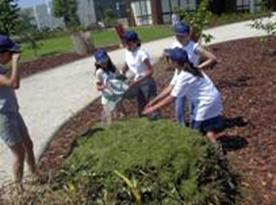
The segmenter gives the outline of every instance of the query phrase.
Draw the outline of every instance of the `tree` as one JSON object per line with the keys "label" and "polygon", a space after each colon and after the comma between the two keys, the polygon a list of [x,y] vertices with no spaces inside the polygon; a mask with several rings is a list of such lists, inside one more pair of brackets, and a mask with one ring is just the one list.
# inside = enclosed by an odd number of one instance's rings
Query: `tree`
{"label": "tree", "polygon": [[109,27],[113,27],[116,23],[116,18],[115,14],[112,9],[107,9],[106,11],[105,9],[104,16],[104,21],[105,25],[107,25]]}
{"label": "tree", "polygon": [[202,0],[196,10],[192,12],[180,9],[179,9],[174,12],[178,13],[182,20],[183,20],[188,23],[191,27],[192,28],[191,35],[192,40],[197,41],[202,40],[206,43],[210,43],[210,41],[214,38],[212,35],[204,33],[203,32],[204,29],[208,28],[212,15],[212,14],[208,9],[208,0]]}
{"label": "tree", "polygon": [[66,26],[66,28],[70,28],[79,26],[80,25],[80,21],[78,16],[77,14],[78,4],[76,0],[53,0],[53,13],[55,17],[62,18],[64,19],[64,22]]}
{"label": "tree", "polygon": [[19,19],[17,23],[15,28],[15,32],[18,36],[22,42],[26,42],[32,50],[33,51],[33,55],[36,57],[38,56],[37,51],[37,50],[39,47],[39,46],[35,39],[34,35],[36,31],[36,26],[35,26],[30,22],[34,21],[34,17],[29,14],[31,13],[27,10],[26,10],[19,12]]}
{"label": "tree", "polygon": [[20,9],[19,9],[17,4],[16,1],[18,0],[0,0],[0,33],[3,34],[8,34],[6,35],[12,34],[15,32],[15,28],[18,18],[18,13]]}
{"label": "tree", "polygon": [[88,32],[75,32],[79,29],[80,23],[80,21],[77,13],[78,5],[77,1],[75,0],[53,0],[53,8],[54,16],[63,18],[66,28],[68,28],[72,31],[71,36],[75,50],[78,54],[86,55],[91,53],[94,49],[94,45],[91,42],[90,37],[90,33]]}

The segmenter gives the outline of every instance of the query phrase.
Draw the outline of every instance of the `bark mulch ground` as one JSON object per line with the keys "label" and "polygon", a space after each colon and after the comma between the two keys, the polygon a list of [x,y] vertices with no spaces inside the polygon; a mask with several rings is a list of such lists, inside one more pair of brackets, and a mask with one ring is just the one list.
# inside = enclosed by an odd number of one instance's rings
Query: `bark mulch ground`
{"label": "bark mulch ground", "polygon": [[[258,39],[246,39],[214,45],[210,47],[211,51],[216,54],[220,62],[212,69],[205,70],[218,87],[222,94],[224,105],[224,114],[227,129],[222,133],[221,140],[227,153],[231,166],[235,173],[238,173],[241,190],[243,190],[243,197],[241,205],[269,205],[276,204],[276,113],[276,53],[266,47],[264,52]],[[99,99],[96,102],[92,103],[65,124],[55,135],[47,150],[42,156],[40,160],[40,168],[45,171],[56,170],[60,168],[64,159],[71,152],[75,140],[81,135],[89,130],[93,124],[100,121],[101,106]],[[156,79],[158,83],[159,90],[167,84],[172,76],[168,71],[164,71],[164,65],[160,63],[155,66],[156,72]],[[135,102],[126,102],[128,117],[135,117]],[[174,120],[174,113],[171,106],[163,111],[163,116]],[[276,37],[269,43],[269,47],[276,50]]]}

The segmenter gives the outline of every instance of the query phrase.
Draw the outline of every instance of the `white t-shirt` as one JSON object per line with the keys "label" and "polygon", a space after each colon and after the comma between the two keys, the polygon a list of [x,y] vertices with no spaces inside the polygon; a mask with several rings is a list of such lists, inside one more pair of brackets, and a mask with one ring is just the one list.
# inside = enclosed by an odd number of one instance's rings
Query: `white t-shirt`
{"label": "white t-shirt", "polygon": [[[115,74],[111,72],[109,73],[104,72],[104,70],[100,68],[96,70],[96,83],[101,83],[103,85],[107,85],[108,81],[112,79],[114,79],[115,75]],[[101,102],[102,104],[106,104],[108,103],[108,99],[105,96],[105,91],[107,95],[108,90],[106,89],[102,91],[102,95]]]}
{"label": "white t-shirt", "polygon": [[145,76],[145,72],[147,68],[146,64],[143,62],[147,59],[150,60],[150,56],[149,55],[145,50],[140,47],[136,50],[132,52],[128,50],[126,50],[125,55],[125,60],[128,67],[134,74],[135,75],[135,79],[137,79],[140,77],[141,77]]}
{"label": "white t-shirt", "polygon": [[192,62],[195,67],[199,65],[200,56],[197,50],[197,49],[199,46],[199,44],[191,40],[189,40],[189,41],[186,45],[182,45],[177,39],[176,41],[172,43],[171,47],[172,49],[175,48],[182,48],[187,52],[189,60],[191,61],[189,62]]}
{"label": "white t-shirt", "polygon": [[194,108],[192,119],[198,121],[208,120],[209,119],[220,115],[223,109],[220,93],[216,88],[213,83],[207,75],[203,71],[203,77],[197,77],[185,71],[180,71],[176,80],[175,84],[171,93],[171,96],[176,97],[182,97],[186,96],[189,101],[193,104]]}
{"label": "white t-shirt", "polygon": [[170,85],[174,86],[176,84],[178,76],[179,76],[180,72],[181,71],[179,71],[176,69],[175,69],[173,77],[171,81],[170,80]]}

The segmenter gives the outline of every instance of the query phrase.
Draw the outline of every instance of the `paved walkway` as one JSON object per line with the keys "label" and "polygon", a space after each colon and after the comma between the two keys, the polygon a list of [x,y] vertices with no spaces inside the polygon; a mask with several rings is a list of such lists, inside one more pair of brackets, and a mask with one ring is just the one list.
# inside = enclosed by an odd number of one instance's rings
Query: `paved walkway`
{"label": "paved walkway", "polygon": [[[21,112],[26,122],[35,146],[35,153],[38,157],[43,151],[47,143],[63,123],[98,97],[100,93],[96,91],[94,84],[94,60],[91,58],[87,58],[48,71],[31,76],[22,80],[20,89],[17,93],[20,106]],[[252,29],[247,25],[251,22],[246,22],[236,23],[207,30],[206,32],[211,34],[215,37],[211,44],[232,40],[244,38],[264,35],[265,33]],[[0,184],[11,178],[11,159],[9,151],[4,144],[0,141]],[[174,37],[170,37],[141,45],[151,54],[154,61],[158,60],[162,53],[164,48],[169,46],[174,40]],[[124,62],[124,50],[120,49],[109,53],[114,62],[119,68]],[[273,18],[276,22],[276,13]]]}

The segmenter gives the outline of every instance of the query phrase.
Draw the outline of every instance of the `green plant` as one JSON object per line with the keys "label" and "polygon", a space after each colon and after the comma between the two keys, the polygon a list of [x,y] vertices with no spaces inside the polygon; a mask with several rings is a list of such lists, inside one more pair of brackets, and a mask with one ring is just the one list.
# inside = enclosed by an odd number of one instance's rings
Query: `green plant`
{"label": "green plant", "polygon": [[114,11],[112,9],[108,9],[104,11],[104,22],[107,27],[113,27],[116,23],[116,17]]}
{"label": "green plant", "polygon": [[80,25],[80,21],[78,16],[77,14],[78,4],[76,0],[53,0],[53,12],[55,16],[55,17],[59,17],[64,19],[64,22],[67,28],[75,28],[79,26]]}
{"label": "green plant", "polygon": [[108,130],[96,132],[93,136],[87,135],[79,141],[77,146],[72,154],[65,163],[63,172],[59,176],[60,184],[69,184],[77,189],[78,196],[87,196],[86,200],[90,200],[95,202],[95,204],[117,204],[168,204],[172,205],[187,204],[192,204],[192,205],[233,203],[234,196],[229,192],[231,189],[230,185],[232,179],[226,167],[222,166],[215,149],[198,133],[192,130],[180,128],[177,125],[167,121],[150,122],[144,119],[140,119],[114,123]]}
{"label": "green plant", "polygon": [[264,31],[266,35],[262,37],[261,37],[260,41],[262,45],[263,51],[268,50],[266,49],[270,47],[270,45],[269,43],[272,38],[276,36],[276,22],[272,20],[272,15],[271,15],[265,19],[263,18],[257,18],[253,21],[254,22],[248,25],[253,29],[255,29],[259,30]]}
{"label": "green plant", "polygon": [[14,34],[15,30],[15,28],[18,18],[18,14],[19,10],[16,0],[1,0],[0,3],[0,33],[2,34],[6,34],[11,35],[9,34]]}
{"label": "green plant", "polygon": [[33,17],[26,11],[21,11],[19,15],[19,19],[17,25],[16,23],[15,32],[18,36],[20,41],[22,42],[22,41],[28,44],[28,46],[33,52],[33,56],[37,58],[38,54],[37,52],[39,48],[39,44],[37,43],[35,38],[36,28],[31,22],[33,19]]}
{"label": "green plant", "polygon": [[181,18],[183,20],[191,25],[192,29],[192,38],[197,41],[197,40],[201,38],[205,43],[209,43],[214,37],[212,35],[204,33],[203,32],[204,29],[208,28],[209,25],[212,17],[212,13],[208,10],[208,1],[206,0],[202,0],[198,8],[194,11],[188,11],[179,9],[177,12]]}

